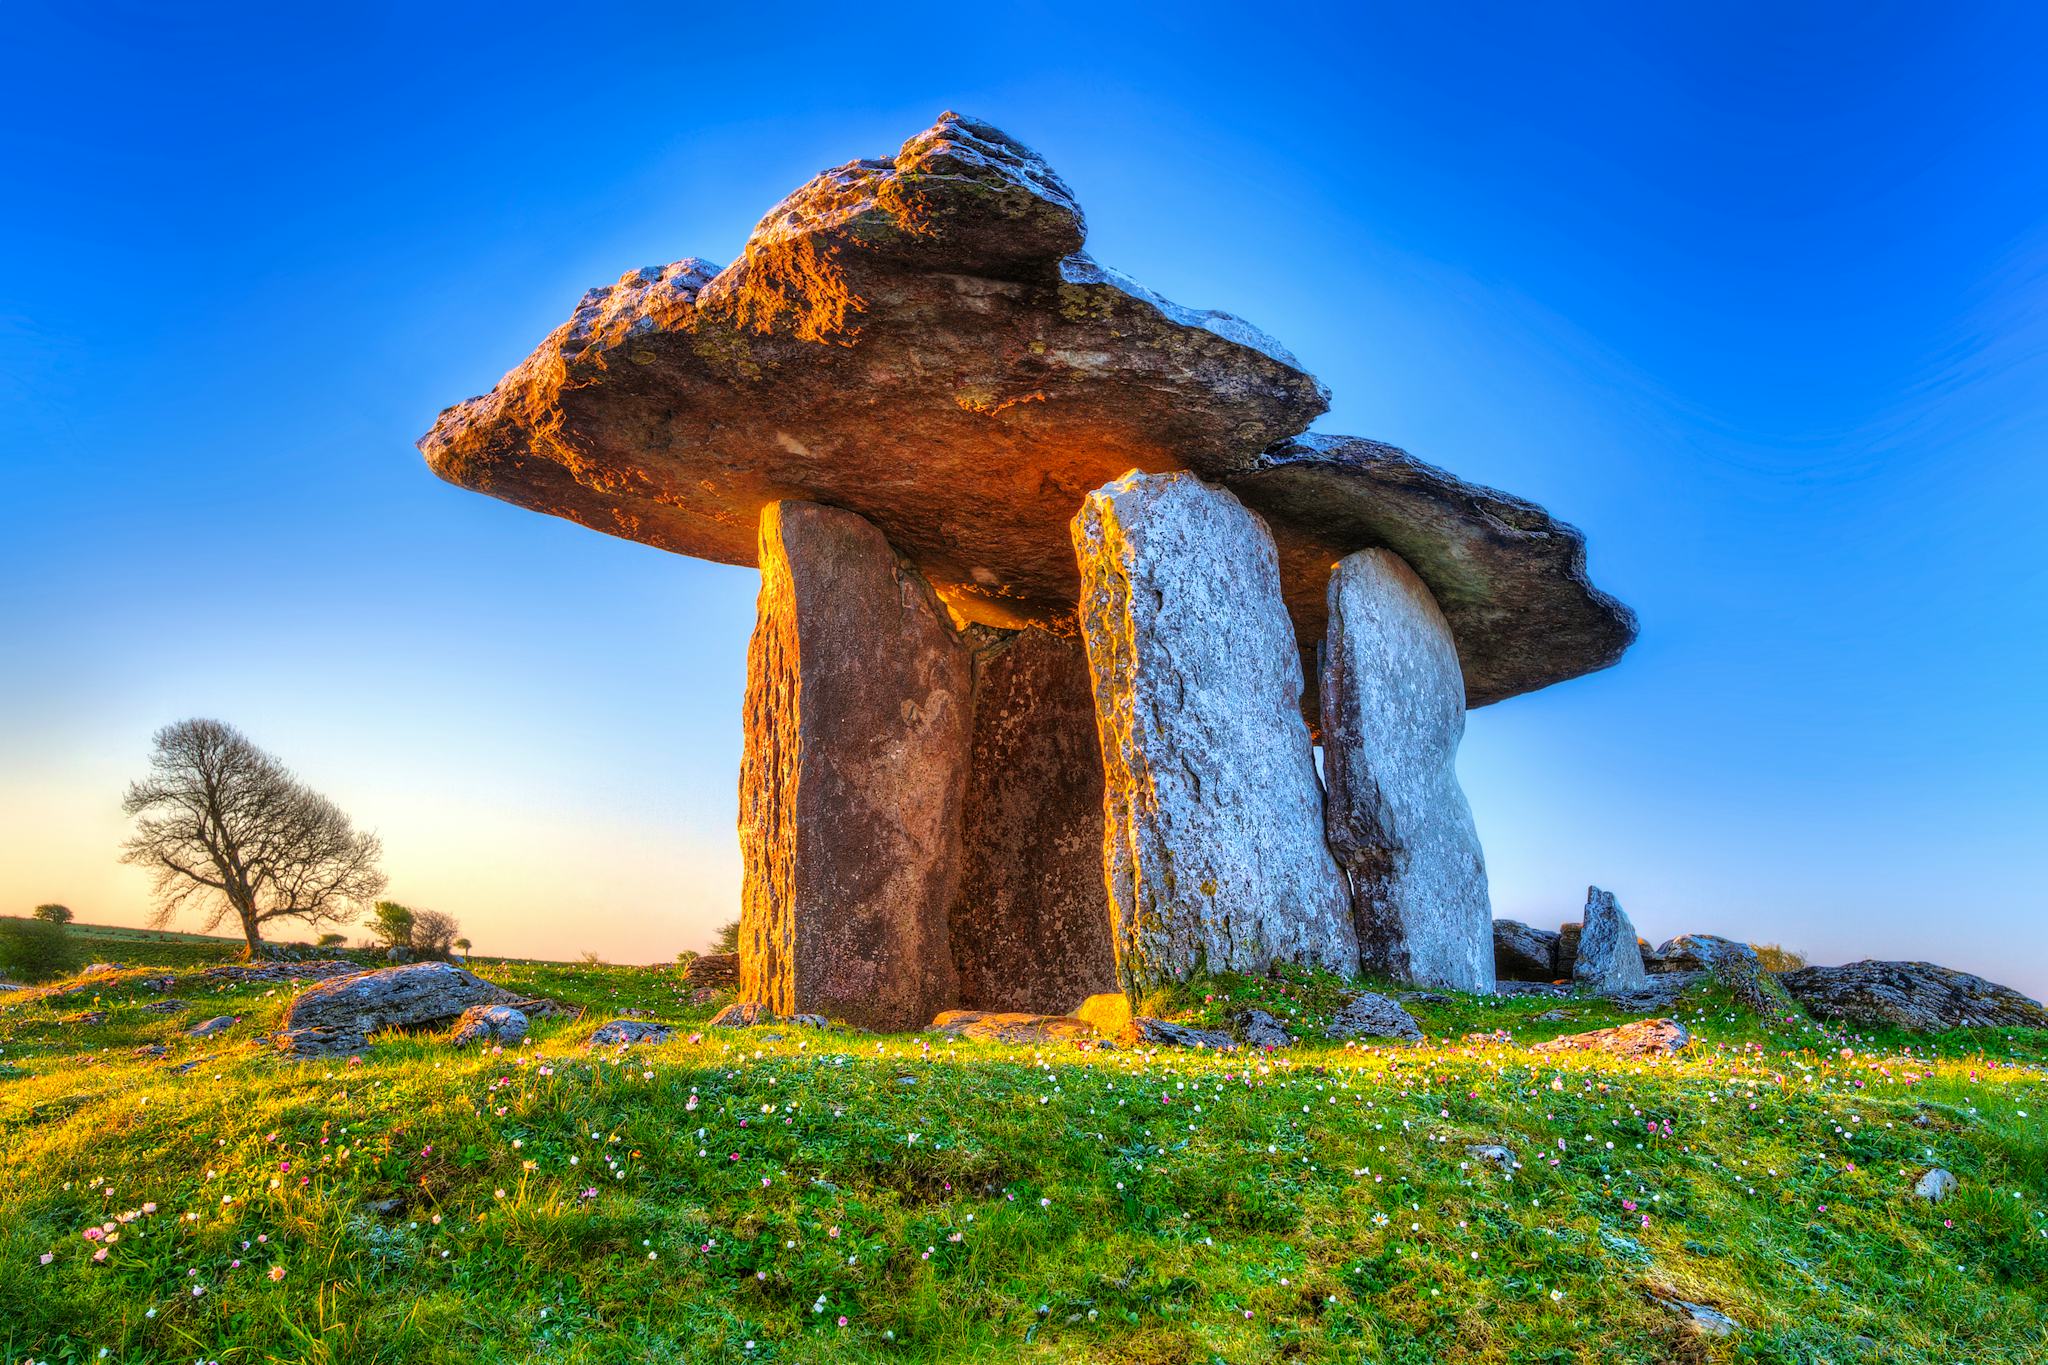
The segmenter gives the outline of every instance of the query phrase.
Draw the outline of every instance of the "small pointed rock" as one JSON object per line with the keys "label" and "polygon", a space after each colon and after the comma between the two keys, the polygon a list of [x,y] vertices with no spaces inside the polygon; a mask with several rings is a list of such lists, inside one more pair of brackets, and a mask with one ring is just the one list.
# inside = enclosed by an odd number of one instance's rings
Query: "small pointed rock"
{"label": "small pointed rock", "polygon": [[1617,994],[1645,990],[1650,984],[1634,927],[1612,893],[1590,886],[1572,976],[1583,989],[1602,994]]}

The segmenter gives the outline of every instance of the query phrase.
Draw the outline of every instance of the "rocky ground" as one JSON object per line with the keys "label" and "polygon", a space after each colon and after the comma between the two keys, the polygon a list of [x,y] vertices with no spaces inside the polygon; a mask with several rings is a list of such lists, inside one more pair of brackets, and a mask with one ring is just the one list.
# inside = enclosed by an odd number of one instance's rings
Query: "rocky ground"
{"label": "rocky ground", "polygon": [[[317,967],[131,966],[0,996],[0,1357],[8,1360],[1373,1361],[2014,1361],[2039,1359],[2048,1339],[2048,1033],[2020,1028],[1861,1033],[1796,1012],[1762,1018],[1706,977],[1613,1050],[1543,1045],[1636,1020],[1602,998],[1389,992],[1377,1003],[1326,974],[1215,978],[1144,1003],[1161,1022],[1230,1039],[1232,1047],[1107,1046],[1066,1024],[1042,1042],[982,1041],[961,1031],[882,1036],[775,1020],[735,1029],[708,1023],[730,996],[671,969],[491,964],[472,1016],[542,1001],[510,1044],[499,1012],[464,1046],[452,1018],[369,1035],[362,1053],[295,1060],[274,1041]],[[321,987],[299,1027],[343,1028],[363,991]],[[1330,1036],[1346,1017],[1395,1032],[1403,1010],[1423,1037]],[[660,1040],[590,1046],[597,1032]]]}

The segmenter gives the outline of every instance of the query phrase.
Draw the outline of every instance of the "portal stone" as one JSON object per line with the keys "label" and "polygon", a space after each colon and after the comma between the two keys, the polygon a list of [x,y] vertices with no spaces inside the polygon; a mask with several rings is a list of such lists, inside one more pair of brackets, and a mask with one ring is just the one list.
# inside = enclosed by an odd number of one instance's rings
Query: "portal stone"
{"label": "portal stone", "polygon": [[1128,993],[1203,970],[1264,971],[1275,959],[1317,964],[1348,973],[1357,967],[1357,943],[1345,884],[1322,839],[1322,803],[1309,735],[1300,713],[1303,679],[1269,532],[1234,496],[1185,473],[1133,473],[1088,494],[1071,527],[1082,579],[1080,616],[1092,677],[1105,785],[1104,858],[1119,982]]}
{"label": "portal stone", "polygon": [[1575,982],[1595,993],[1612,994],[1643,990],[1650,984],[1635,929],[1613,894],[1590,886],[1572,975]]}
{"label": "portal stone", "polygon": [[750,646],[740,796],[740,836],[744,865],[740,976],[741,998],[786,1017],[809,1012],[879,1029],[918,1029],[953,1001],[954,973],[947,924],[961,869],[960,823],[971,726],[971,657],[921,574],[899,558],[877,528],[853,513],[812,503],[769,503],[760,519],[758,621]]}
{"label": "portal stone", "polygon": [[1109,942],[1109,898],[1102,885],[1102,751],[1095,743],[1095,697],[1088,680],[1088,656],[1079,639],[1063,639],[1044,630],[998,631],[969,631],[982,642],[974,654],[974,738],[968,769],[960,889],[952,914],[953,966],[959,974],[959,1001],[967,1009],[1060,1015],[1077,1001],[1116,986],[1116,954]]}
{"label": "portal stone", "polygon": [[1341,559],[1328,584],[1328,631],[1322,651],[1321,704],[1329,847],[1349,874],[1362,968],[1415,984],[1491,994],[1495,984],[1491,908],[1479,839],[1454,766],[1464,729],[1466,692],[1452,635],[1429,590],[1399,557],[1383,549],[1366,549]]}

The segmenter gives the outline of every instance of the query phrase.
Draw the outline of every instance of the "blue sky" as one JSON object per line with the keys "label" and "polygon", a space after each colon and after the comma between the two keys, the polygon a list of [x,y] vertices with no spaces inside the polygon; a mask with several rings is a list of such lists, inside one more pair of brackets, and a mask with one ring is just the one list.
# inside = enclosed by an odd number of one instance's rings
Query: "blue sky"
{"label": "blue sky", "polygon": [[1615,889],[1648,937],[1698,929],[1801,946],[1820,960],[1925,956],[2047,993],[2042,505],[2048,492],[2048,90],[2038,72],[2048,15],[2028,7],[1802,6],[1222,8],[636,10],[601,5],[198,9],[30,2],[11,11],[0,154],[0,909],[62,898],[91,921],[140,922],[147,887],[117,863],[120,786],[141,769],[153,727],[191,713],[233,720],[385,837],[394,896],[456,913],[481,949],[652,961],[699,942],[736,907],[738,715],[755,575],[664,555],[441,485],[410,445],[444,405],[488,388],[595,283],[690,254],[728,262],[761,212],[822,167],[889,151],[949,106],[992,120],[1045,153],[1088,208],[1093,253],[1181,303],[1234,310],[1281,338],[1336,394],[1321,429],[1370,436],[1545,504],[1588,531],[1595,578],[1639,609],[1644,638],[1617,669],[1472,714],[1461,767],[1489,853],[1497,913],[1552,925],[1575,916],[1589,881]]}

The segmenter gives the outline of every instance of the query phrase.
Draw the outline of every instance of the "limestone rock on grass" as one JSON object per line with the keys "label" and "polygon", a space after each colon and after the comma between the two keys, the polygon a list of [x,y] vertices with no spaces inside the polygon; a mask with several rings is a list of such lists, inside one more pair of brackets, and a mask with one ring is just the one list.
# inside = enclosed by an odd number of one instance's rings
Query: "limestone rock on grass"
{"label": "limestone rock on grass", "polygon": [[1238,1019],[1238,1036],[1246,1047],[1264,1050],[1284,1048],[1294,1043],[1294,1038],[1279,1018],[1264,1010],[1252,1009],[1243,1012]]}
{"label": "limestone rock on grass", "polygon": [[318,984],[296,996],[283,1014],[284,1029],[343,1028],[366,1034],[387,1030],[448,1026],[473,1005],[520,1004],[520,996],[483,980],[464,969],[445,962],[415,962],[344,977]]}
{"label": "limestone rock on grass", "polygon": [[1654,951],[1665,971],[1691,970],[1709,971],[1725,961],[1745,962],[1753,966],[1760,962],[1755,950],[1747,944],[1709,934],[1686,934],[1669,939]]}
{"label": "limestone rock on grass", "polygon": [[586,1042],[589,1047],[614,1046],[622,1047],[642,1043],[660,1043],[668,1041],[673,1031],[671,1026],[646,1020],[623,1018],[610,1021],[598,1027]]}
{"label": "limestone rock on grass", "polygon": [[1419,1043],[1423,1036],[1420,1026],[1411,1014],[1396,1002],[1381,994],[1364,992],[1353,997],[1335,1013],[1326,1029],[1326,1037],[1337,1039],[1364,1037],[1381,1037]]}
{"label": "limestone rock on grass", "polygon": [[1662,1018],[1637,1021],[1615,1027],[1561,1036],[1535,1045],[1530,1050],[1537,1053],[1589,1050],[1627,1057],[1652,1057],[1672,1054],[1684,1049],[1692,1041],[1689,1032],[1674,1019]]}
{"label": "limestone rock on grass", "polygon": [[916,1029],[956,996],[948,920],[960,880],[961,819],[971,731],[971,656],[928,586],[873,525],[848,511],[812,503],[777,502],[764,509],[759,526],[761,577],[757,624],[750,644],[740,796],[740,838],[744,870],[740,939],[740,995],[781,1015],[817,1011],[876,1029]]}
{"label": "limestone rock on grass", "polygon": [[1092,1024],[1075,1017],[1012,1012],[954,1010],[940,1013],[932,1022],[932,1030],[976,1040],[1022,1045],[1040,1045],[1094,1040],[1098,1036]]}
{"label": "limestone rock on grass", "polygon": [[237,1021],[236,1016],[224,1015],[210,1018],[187,1030],[187,1035],[196,1038],[210,1038],[233,1026]]}
{"label": "limestone rock on grass", "polygon": [[1156,1045],[1209,1050],[1230,1050],[1237,1044],[1229,1033],[1179,1024],[1147,1016],[1134,1016],[1123,1040],[1136,1045]]}
{"label": "limestone rock on grass", "polygon": [[2048,1008],[2015,990],[1967,973],[1929,963],[1867,960],[1839,966],[1813,966],[1775,975],[1777,981],[1814,1016],[1858,1027],[1896,1027],[1917,1032],[1933,1032],[1962,1027],[2048,1028]]}
{"label": "limestone rock on grass", "polygon": [[708,1021],[708,1027],[739,1028],[750,1028],[775,1023],[778,1017],[769,1007],[757,1001],[740,1001],[727,1005]]}
{"label": "limestone rock on grass", "polygon": [[1399,557],[1384,549],[1365,549],[1339,559],[1328,580],[1328,628],[1322,651],[1320,699],[1329,848],[1348,874],[1361,967],[1405,982],[1491,994],[1495,979],[1490,906],[1483,853],[1454,765],[1465,724],[1465,692],[1452,633],[1426,586]]}
{"label": "limestone rock on grass", "polygon": [[1916,1182],[1914,1189],[1915,1196],[1929,1202],[1942,1202],[1951,1196],[1960,1185],[1956,1176],[1944,1168],[1934,1167],[1926,1171]]}
{"label": "limestone rock on grass", "polygon": [[1557,979],[1556,956],[1559,935],[1555,932],[1532,927],[1513,919],[1497,919],[1492,922],[1492,940],[1496,981],[1549,981]]}
{"label": "limestone rock on grass", "polygon": [[469,1008],[460,1016],[449,1041],[458,1046],[474,1043],[495,1044],[508,1047],[515,1046],[527,1035],[530,1021],[524,1011],[509,1005],[477,1005]]}
{"label": "limestone rock on grass", "polygon": [[1687,1300],[1670,1293],[1660,1293],[1653,1290],[1649,1296],[1656,1304],[1686,1319],[1688,1326],[1702,1335],[1722,1337],[1731,1335],[1739,1325],[1734,1319],[1712,1306]]}
{"label": "limestone rock on grass", "polygon": [[1271,538],[1235,498],[1186,474],[1133,474],[1089,494],[1073,524],[1074,546],[1083,570],[1082,629],[1088,650],[1105,781],[1105,862],[1119,980],[1128,993],[1207,970],[1261,973],[1281,959],[1354,972],[1358,949],[1347,889],[1324,843],[1321,793],[1300,708],[1302,677],[1279,586]]}
{"label": "limestone rock on grass", "polygon": [[1601,994],[1619,994],[1647,989],[1650,984],[1634,927],[1612,893],[1590,886],[1572,973],[1573,979],[1582,989]]}

